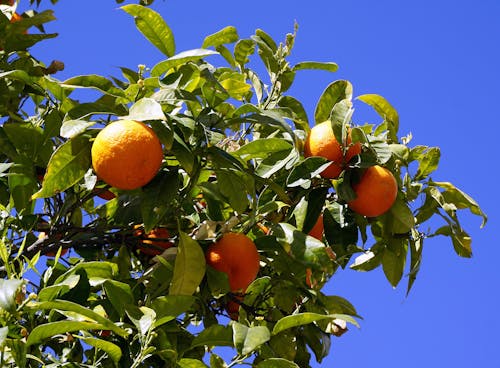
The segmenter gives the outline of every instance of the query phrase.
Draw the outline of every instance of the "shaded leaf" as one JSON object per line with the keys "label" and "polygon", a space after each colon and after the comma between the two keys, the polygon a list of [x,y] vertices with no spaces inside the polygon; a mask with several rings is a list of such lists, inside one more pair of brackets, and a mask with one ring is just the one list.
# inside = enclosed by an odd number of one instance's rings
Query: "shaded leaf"
{"label": "shaded leaf", "polygon": [[118,313],[121,319],[125,314],[125,310],[126,306],[131,304],[135,304],[134,298],[131,289],[129,285],[115,280],[106,280],[103,284],[103,289],[107,297],[111,304]]}
{"label": "shaded leaf", "polygon": [[152,307],[155,311],[157,316],[154,327],[157,327],[174,319],[181,314],[187,311],[193,304],[196,300],[195,297],[186,295],[169,295],[156,298],[152,303]]}
{"label": "shaded leaf", "polygon": [[216,346],[233,346],[233,331],[230,326],[226,326],[215,324],[204,330],[198,335],[194,338],[190,347],[205,346],[211,347]]}
{"label": "shaded leaf", "polygon": [[179,232],[179,238],[180,238],[174,269],[173,277],[169,292],[170,295],[193,295],[200,284],[205,274],[206,263],[203,251],[198,243],[186,234],[183,232]]}

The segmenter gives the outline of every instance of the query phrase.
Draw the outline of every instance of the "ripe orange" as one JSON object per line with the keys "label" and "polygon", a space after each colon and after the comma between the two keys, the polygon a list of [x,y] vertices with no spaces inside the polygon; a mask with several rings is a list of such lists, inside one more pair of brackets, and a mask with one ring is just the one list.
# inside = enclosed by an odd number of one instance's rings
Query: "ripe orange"
{"label": "ripe orange", "polygon": [[206,252],[206,260],[208,264],[217,270],[226,273],[228,277],[230,288],[232,292],[244,292],[257,275],[260,267],[259,255],[256,247],[252,240],[243,234],[237,233],[226,233],[216,242],[210,245]]}
{"label": "ripe orange", "polygon": [[[344,156],[341,144],[336,140],[330,121],[325,121],[325,122],[315,125],[311,130],[305,141],[304,153],[304,157],[317,156],[323,157],[333,162],[319,175],[325,178],[333,179],[338,178],[344,168],[346,163],[350,161],[354,156],[361,153],[361,145],[358,143],[351,145]],[[347,143],[349,146],[351,142],[350,134],[348,134]]]}
{"label": "ripe orange", "polygon": [[380,216],[391,208],[397,197],[398,187],[396,180],[392,173],[387,169],[377,165],[368,168],[363,174],[359,182],[352,185],[353,189],[357,195],[356,199],[348,202],[348,206],[354,211],[367,217],[373,217]]}
{"label": "ripe orange", "polygon": [[165,239],[169,238],[170,234],[166,228],[156,228],[152,230],[144,237],[144,228],[140,225],[134,225],[134,236],[143,239],[138,247],[139,252],[143,253],[150,256],[154,256],[162,254],[163,250],[167,249],[175,245],[173,243]]}
{"label": "ripe orange", "polygon": [[321,214],[318,218],[315,224],[308,234],[309,235],[321,241],[322,241],[323,237],[324,228],[323,219],[323,214]]}
{"label": "ripe orange", "polygon": [[100,131],[94,141],[91,152],[93,167],[98,177],[111,186],[125,190],[131,190],[143,186],[153,179],[160,168],[163,157],[162,147],[160,141],[152,129],[140,122],[129,120],[119,120],[110,124]]}

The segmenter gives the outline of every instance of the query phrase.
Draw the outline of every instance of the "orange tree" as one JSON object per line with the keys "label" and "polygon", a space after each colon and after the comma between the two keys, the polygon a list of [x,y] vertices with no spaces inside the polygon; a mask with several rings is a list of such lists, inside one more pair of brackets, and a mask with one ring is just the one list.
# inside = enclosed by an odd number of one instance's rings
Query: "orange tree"
{"label": "orange tree", "polygon": [[[390,284],[396,287],[406,272],[409,292],[420,268],[425,238],[447,236],[459,256],[471,257],[471,240],[456,216],[463,208],[487,220],[474,200],[450,183],[430,178],[439,164],[440,148],[410,144],[410,136],[400,137],[398,112],[382,97],[374,94],[356,96],[380,115],[379,122],[357,125],[353,117],[353,88],[349,80],[334,80],[319,96],[313,118],[308,117],[300,101],[287,93],[297,74],[308,68],[336,72],[337,64],[305,61],[293,65],[287,60],[294,43],[295,31],[278,44],[260,28],[250,38],[241,38],[231,25],[205,38],[198,49],[176,52],[172,31],[157,12],[135,3],[122,7],[146,38],[167,57],[153,67],[121,68],[122,76],[110,79],[97,75],[80,75],[60,82],[53,74],[63,67],[57,60],[47,66],[27,52],[32,45],[55,35],[43,33],[43,24],[54,19],[51,11],[29,11],[11,23],[16,4],[1,4],[0,25],[0,234],[0,365],[14,367],[65,366],[100,367],[224,367],[247,363],[257,367],[308,367],[312,358],[320,362],[328,353],[332,337],[344,334],[347,324],[358,325],[358,312],[345,298],[321,292],[325,283],[344,267],[366,272],[381,266]],[[144,167],[129,165],[142,151],[130,137],[112,145],[93,143],[105,126],[122,121],[135,121],[161,143],[161,162]],[[316,140],[328,139],[338,152],[327,154],[302,151],[311,126],[322,124],[328,133],[307,140],[309,146],[329,146]],[[141,184],[119,188],[111,186],[117,176],[133,180],[153,166],[151,176]],[[98,99],[77,101],[74,90],[91,88],[99,92]],[[217,353],[216,346],[232,346],[235,358],[226,363]],[[225,239],[217,254],[206,252],[227,233],[239,234]],[[119,151],[126,154],[115,164],[100,165]],[[142,145],[147,157],[153,148],[150,143]],[[336,164],[334,176],[323,173]],[[261,60],[263,67],[251,68]],[[93,169],[105,167],[99,175]]]}

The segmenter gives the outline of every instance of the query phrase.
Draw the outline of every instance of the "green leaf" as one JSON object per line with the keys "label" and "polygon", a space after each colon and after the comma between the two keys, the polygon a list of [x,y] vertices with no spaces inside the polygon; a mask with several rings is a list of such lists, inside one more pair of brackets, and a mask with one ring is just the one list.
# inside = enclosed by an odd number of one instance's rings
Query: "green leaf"
{"label": "green leaf", "polygon": [[287,329],[304,325],[314,322],[328,319],[332,320],[336,319],[340,319],[359,327],[358,322],[350,316],[342,314],[331,314],[327,315],[309,312],[305,312],[284,317],[279,320],[275,325],[271,334],[275,335]]}
{"label": "green leaf", "polygon": [[440,149],[437,147],[432,147],[427,150],[421,156],[418,160],[419,164],[414,180],[421,180],[426,178],[430,174],[436,170],[438,166],[440,158]]}
{"label": "green leaf", "polygon": [[260,362],[256,365],[256,368],[300,368],[297,364],[292,361],[286,359],[280,358],[270,358]]}
{"label": "green leaf", "polygon": [[244,145],[232,154],[239,156],[243,160],[248,161],[257,158],[263,158],[268,157],[271,153],[281,151],[289,151],[292,147],[291,143],[281,138],[264,138],[262,139],[254,140]]}
{"label": "green leaf", "polygon": [[329,119],[335,104],[341,101],[346,99],[350,100],[352,97],[352,86],[350,82],[346,80],[337,80],[326,87],[321,96],[316,106],[315,113],[315,120],[316,124],[321,123]]}
{"label": "green leaf", "polygon": [[236,28],[233,26],[228,26],[213,34],[206,37],[203,42],[202,48],[206,48],[211,46],[216,47],[220,45],[237,42],[239,38]]}
{"label": "green leaf", "polygon": [[311,181],[314,177],[318,176],[321,172],[331,164],[331,162],[322,157],[309,157],[304,160],[294,167],[287,178],[287,187],[295,187],[299,186],[305,189],[309,189],[312,183]]}
{"label": "green leaf", "polygon": [[412,237],[410,240],[410,270],[408,274],[408,281],[407,290],[406,294],[408,295],[413,285],[419,271],[422,259],[423,247],[423,237],[416,230],[412,230]]}
{"label": "green leaf", "polygon": [[16,296],[20,289],[23,284],[23,280],[13,279],[3,280],[5,279],[0,279],[0,311],[3,310],[11,312],[15,310],[16,304]]}
{"label": "green leaf", "polygon": [[249,56],[253,54],[255,50],[255,42],[250,39],[242,39],[237,42],[234,48],[234,54],[236,62],[240,65],[241,69],[250,61]]}
{"label": "green leaf", "polygon": [[152,307],[155,311],[157,316],[154,326],[155,328],[174,319],[181,314],[187,311],[193,305],[196,300],[195,297],[186,295],[169,295],[156,298],[152,303]]}
{"label": "green leaf", "polygon": [[69,140],[59,147],[55,151],[50,159],[41,189],[31,197],[33,199],[50,197],[69,188],[80,181],[91,166],[90,152],[91,144],[88,137],[80,135]]}
{"label": "green leaf", "polygon": [[181,358],[177,363],[177,365],[181,368],[208,368],[208,366],[206,365],[200,360],[189,358]]}
{"label": "green leaf", "polygon": [[192,61],[196,61],[212,55],[218,55],[219,53],[211,50],[203,49],[194,49],[179,53],[157,64],[152,68],[151,72],[151,76],[155,77],[160,76],[169,70],[178,66],[183,65],[187,63]]}
{"label": "green leaf", "polygon": [[107,353],[107,354],[117,366],[122,356],[122,352],[120,347],[116,345],[111,342],[91,337],[85,337],[75,336],[87,344],[94,347]]}
{"label": "green leaf", "polygon": [[404,234],[409,232],[415,225],[415,219],[413,214],[411,210],[406,203],[402,200],[398,198],[390,209],[390,213],[392,216],[393,223],[392,224],[392,234]]}
{"label": "green leaf", "polygon": [[146,336],[152,329],[156,320],[156,314],[154,310],[150,308],[144,306],[139,308],[134,305],[127,305],[126,308],[126,313],[127,315],[139,331],[142,336]]}
{"label": "green leaf", "polygon": [[256,348],[270,340],[271,334],[269,330],[266,326],[262,326],[248,327],[237,322],[232,323],[233,335],[233,339],[234,345],[239,353],[244,355],[252,353]]}
{"label": "green leaf", "polygon": [[60,283],[43,288],[38,294],[38,299],[40,302],[51,301],[57,298],[61,295],[66,293],[70,290],[77,286],[80,280],[80,275],[70,275],[64,280]]}
{"label": "green leaf", "polygon": [[307,114],[304,107],[300,101],[291,96],[283,96],[279,99],[278,103],[280,107],[284,107],[288,108],[292,111],[294,115],[293,120],[295,125],[298,129],[302,129],[307,134],[310,130],[309,122]]}
{"label": "green leaf", "polygon": [[45,166],[47,163],[53,151],[53,144],[45,137],[41,128],[29,123],[7,123],[2,126],[5,132],[17,150],[19,154],[23,155],[41,166]]}
{"label": "green leaf", "polygon": [[230,326],[226,326],[215,324],[204,330],[198,335],[194,338],[191,344],[192,348],[200,346],[214,347],[215,346],[233,346],[233,331]]}
{"label": "green leaf", "polygon": [[193,295],[200,284],[205,274],[206,263],[203,251],[198,243],[186,234],[183,232],[179,232],[179,238],[180,238],[174,269],[173,277],[169,292],[170,295]]}
{"label": "green leaf", "polygon": [[437,186],[442,188],[446,190],[442,194],[442,196],[447,203],[452,203],[458,209],[469,209],[472,214],[482,217],[483,223],[482,221],[481,227],[484,227],[487,221],[487,216],[481,209],[477,202],[471,197],[467,194],[459,189],[449,182],[436,182],[430,181],[429,184],[431,186]]}
{"label": "green leaf", "polygon": [[114,332],[120,336],[124,337],[128,335],[127,331],[115,325],[113,322],[97,313],[92,310],[73,302],[65,300],[55,300],[53,301],[35,303],[29,307],[34,310],[57,310],[64,314],[64,312],[72,312],[85,317],[90,320],[97,323],[104,328],[100,329],[110,330]]}
{"label": "green leaf", "polygon": [[397,133],[399,129],[399,117],[397,112],[394,108],[386,99],[379,95],[375,94],[366,94],[356,97],[361,101],[365,103],[374,108],[377,113],[388,123],[389,137],[393,142],[398,142]]}
{"label": "green leaf", "polygon": [[217,184],[220,191],[227,199],[232,208],[239,213],[245,212],[249,205],[248,196],[247,198],[248,191],[243,176],[243,174],[235,170],[216,170],[217,180]]}
{"label": "green leaf", "polygon": [[163,112],[162,107],[157,101],[151,98],[142,98],[132,105],[130,108],[129,114],[123,118],[137,121],[160,120],[166,120],[166,116]]}
{"label": "green leaf", "polygon": [[293,67],[294,71],[307,69],[318,70],[322,70],[331,72],[335,72],[338,70],[338,66],[336,63],[332,62],[314,62],[308,61],[310,62],[300,62]]}
{"label": "green leaf", "polygon": [[167,212],[172,203],[175,199],[179,189],[179,174],[175,171],[160,171],[155,177],[143,190],[143,197],[141,203],[141,211],[146,233],[150,232]]}
{"label": "green leaf", "polygon": [[468,258],[472,257],[472,250],[471,246],[472,240],[470,236],[461,228],[453,225],[445,226],[438,229],[433,235],[442,235],[450,237],[455,251],[459,256]]}
{"label": "green leaf", "polygon": [[111,262],[99,261],[92,261],[90,262],[83,262],[78,264],[56,279],[55,284],[61,283],[65,280],[70,276],[77,274],[81,271],[84,271],[87,276],[89,280],[91,285],[94,286],[101,284],[109,279],[113,279],[118,272],[118,268],[117,264]]}
{"label": "green leaf", "polygon": [[134,4],[130,4],[121,7],[121,9],[134,17],[135,23],[138,30],[156,47],[167,56],[170,57],[175,54],[175,43],[173,33],[161,16],[161,15],[149,8]]}
{"label": "green leaf", "polygon": [[1,349],[4,345],[7,338],[8,332],[9,332],[9,328],[7,326],[5,327],[0,328],[0,347]]}
{"label": "green leaf", "polygon": [[[391,239],[391,246],[385,249],[382,256],[382,264],[384,273],[387,279],[394,288],[397,286],[403,275],[408,247],[408,243],[407,239]],[[390,248],[395,248],[394,250]]]}
{"label": "green leaf", "polygon": [[99,323],[87,322],[73,321],[67,320],[65,321],[61,321],[53,322],[36,326],[31,332],[26,342],[27,346],[36,345],[42,343],[46,339],[53,336],[61,334],[66,334],[67,332],[94,330],[105,330],[109,328]]}
{"label": "green leaf", "polygon": [[68,120],[64,122],[63,123],[60,129],[60,135],[64,138],[72,138],[82,133],[89,127],[95,124],[95,122],[91,122],[82,120]]}
{"label": "green leaf", "polygon": [[117,97],[122,97],[126,98],[125,91],[119,88],[115,87],[111,81],[104,77],[97,75],[84,75],[73,77],[63,82],[62,82],[61,86],[68,88],[86,88],[95,89],[100,91],[106,94]]}
{"label": "green leaf", "polygon": [[125,310],[126,306],[131,304],[134,305],[135,303],[133,295],[131,289],[129,285],[115,280],[106,280],[103,284],[103,289],[107,297],[111,304],[118,313],[121,319],[125,314]]}
{"label": "green leaf", "polygon": [[4,78],[7,79],[16,80],[21,81],[28,85],[32,87],[37,91],[43,94],[43,90],[37,83],[36,85],[36,80],[38,80],[38,77],[33,77],[29,75],[26,71],[22,70],[12,70],[6,72],[0,73],[0,79]]}

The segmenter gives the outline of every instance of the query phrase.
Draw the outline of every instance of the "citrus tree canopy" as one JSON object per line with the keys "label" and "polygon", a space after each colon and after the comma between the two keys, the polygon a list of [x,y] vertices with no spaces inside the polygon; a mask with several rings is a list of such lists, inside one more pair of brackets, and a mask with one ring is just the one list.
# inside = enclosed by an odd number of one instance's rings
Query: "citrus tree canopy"
{"label": "citrus tree canopy", "polygon": [[[328,354],[331,340],[360,322],[358,311],[342,296],[324,294],[323,287],[341,268],[368,271],[381,267],[389,283],[395,287],[404,279],[409,292],[420,269],[425,238],[445,235],[459,256],[471,257],[471,239],[460,224],[458,213],[465,209],[487,221],[476,201],[449,182],[430,179],[440,160],[440,148],[412,144],[410,136],[400,137],[398,111],[384,98],[375,94],[355,96],[350,81],[334,79],[337,66],[334,62],[289,62],[297,29],[278,42],[261,29],[243,39],[232,25],[204,38],[196,49],[177,50],[172,31],[160,15],[143,4],[128,4],[121,7],[145,38],[166,57],[155,65],[123,66],[118,76],[78,75],[62,81],[57,78],[63,62],[38,60],[29,51],[31,46],[57,35],[44,33],[44,24],[55,19],[52,11],[37,12],[36,8],[19,15],[15,1],[1,1],[0,31],[0,367],[223,367],[245,364],[260,367],[309,367],[313,359],[319,362]],[[332,81],[319,95],[313,116],[308,116],[302,102],[288,93],[296,75],[313,69],[332,73]],[[354,98],[372,107],[380,118],[371,123],[356,124],[352,106]],[[216,347],[232,347],[234,358],[221,358]],[[95,94],[81,94],[82,89],[93,89]]]}

